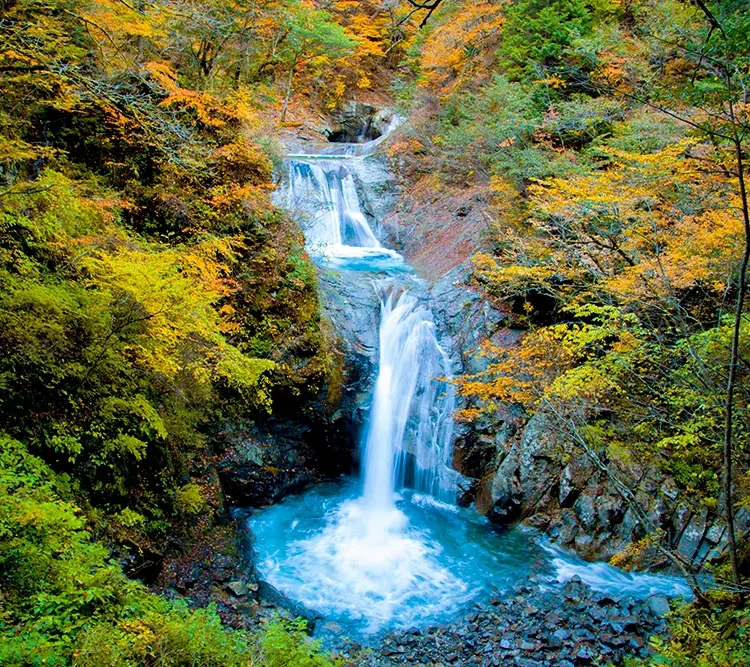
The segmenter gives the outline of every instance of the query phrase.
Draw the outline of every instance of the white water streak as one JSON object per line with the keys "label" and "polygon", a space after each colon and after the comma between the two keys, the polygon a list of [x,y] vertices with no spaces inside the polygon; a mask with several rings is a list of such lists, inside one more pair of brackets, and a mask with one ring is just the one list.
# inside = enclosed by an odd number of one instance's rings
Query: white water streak
{"label": "white water streak", "polygon": [[338,254],[348,248],[383,248],[372,231],[360,207],[353,176],[345,166],[335,161],[319,161],[315,163],[294,160],[289,162],[288,171],[289,185],[286,206],[303,218],[303,225],[308,247],[312,254]]}

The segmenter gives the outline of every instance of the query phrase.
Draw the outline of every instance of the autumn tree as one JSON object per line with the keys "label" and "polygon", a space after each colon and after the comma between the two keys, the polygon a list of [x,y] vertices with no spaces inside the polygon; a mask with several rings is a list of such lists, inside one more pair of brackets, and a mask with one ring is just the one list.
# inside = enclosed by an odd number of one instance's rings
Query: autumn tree
{"label": "autumn tree", "polygon": [[352,53],[357,44],[356,40],[348,35],[340,25],[332,21],[329,13],[314,8],[310,3],[299,0],[286,4],[280,12],[282,30],[274,47],[274,53],[287,69],[287,76],[283,103],[281,113],[281,121],[284,122],[293,89],[294,77],[299,67],[304,64],[328,63],[337,58]]}
{"label": "autumn tree", "polygon": [[[747,25],[734,4],[715,11],[666,2],[634,5],[628,19],[638,26],[625,37],[620,25],[609,30],[596,21],[602,14],[584,8],[565,34],[554,32],[554,16],[539,12],[552,28],[538,31],[545,44],[520,39],[526,15],[504,21],[501,64],[536,108],[526,133],[512,132],[485,166],[490,187],[512,203],[499,209],[493,252],[477,255],[477,277],[515,312],[518,323],[531,329],[519,350],[488,349],[488,356],[498,359],[486,376],[466,379],[465,392],[489,406],[503,400],[522,402],[532,411],[545,410],[570,441],[599,460],[627,498],[629,457],[667,470],[693,499],[722,513],[728,526],[731,575],[722,580],[731,590],[742,590],[742,549],[732,535],[735,510],[748,504],[745,485],[748,375],[743,360],[747,346],[744,318],[748,243],[745,150],[747,131],[744,96],[747,56],[742,44]],[[479,130],[471,137],[472,121],[468,113],[441,131],[436,140],[468,136],[463,152],[487,139]],[[516,39],[520,47],[539,47],[533,71],[517,72],[507,49]],[[651,71],[644,67],[641,53],[659,53],[663,63]],[[549,163],[522,161],[549,155]]]}

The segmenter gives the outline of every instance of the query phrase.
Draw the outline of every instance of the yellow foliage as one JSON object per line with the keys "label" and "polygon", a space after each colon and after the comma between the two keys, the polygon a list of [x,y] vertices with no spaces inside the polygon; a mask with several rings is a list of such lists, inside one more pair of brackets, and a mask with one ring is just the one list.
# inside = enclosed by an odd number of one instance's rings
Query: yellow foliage
{"label": "yellow foliage", "polygon": [[151,62],[146,65],[147,69],[168,95],[160,104],[166,107],[176,106],[189,109],[195,112],[198,120],[207,127],[222,127],[226,121],[222,116],[224,110],[215,97],[207,92],[194,90],[181,87],[177,82],[177,75],[169,64],[156,62]]}
{"label": "yellow foliage", "polygon": [[215,307],[219,299],[229,293],[232,285],[225,279],[229,269],[223,261],[230,258],[235,250],[227,240],[209,240],[185,251],[178,249],[164,249],[158,250],[127,246],[110,253],[99,252],[83,260],[93,286],[110,291],[123,310],[123,326],[130,326],[143,332],[130,347],[134,359],[172,381],[180,374],[187,373],[203,384],[221,378],[240,390],[254,387],[263,372],[274,367],[273,362],[246,357],[224,339],[222,317]]}
{"label": "yellow foliage", "polygon": [[[499,258],[480,254],[475,259],[479,276],[502,294],[521,294],[531,288],[583,299],[593,291],[609,293],[624,302],[656,301],[697,285],[722,293],[732,281],[732,271],[741,252],[742,230],[735,184],[726,174],[706,168],[707,160],[721,159],[712,147],[682,140],[654,153],[644,154],[608,149],[608,168],[530,184],[530,214],[523,225],[497,226],[504,249]],[[496,179],[493,184],[501,189],[500,202],[508,202],[508,185]],[[500,215],[511,220],[518,207],[507,209]]]}
{"label": "yellow foliage", "polygon": [[425,85],[434,86],[445,94],[468,78],[473,71],[472,67],[475,62],[481,63],[483,67],[489,65],[483,59],[489,57],[494,59],[494,50],[500,40],[501,28],[504,20],[503,3],[496,1],[485,1],[473,3],[462,3],[440,29],[433,32],[427,36],[421,51],[422,55],[421,65],[425,76]]}

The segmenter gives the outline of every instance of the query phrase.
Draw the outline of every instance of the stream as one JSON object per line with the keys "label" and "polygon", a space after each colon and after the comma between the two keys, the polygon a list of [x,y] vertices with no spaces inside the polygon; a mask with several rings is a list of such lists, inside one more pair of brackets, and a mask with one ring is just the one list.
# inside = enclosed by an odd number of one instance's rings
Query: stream
{"label": "stream", "polygon": [[449,622],[475,604],[505,595],[521,583],[531,582],[544,595],[556,596],[565,582],[576,576],[592,590],[644,600],[655,593],[671,596],[688,595],[688,587],[676,577],[624,573],[603,563],[587,563],[551,545],[537,532],[522,527],[499,532],[473,510],[456,506],[458,475],[451,468],[455,399],[453,386],[447,380],[453,371],[429,309],[426,284],[411,271],[401,255],[381,244],[362,210],[351,166],[366,159],[382,139],[367,144],[334,146],[321,153],[293,154],[286,159],[287,172],[278,193],[277,204],[290,209],[305,233],[308,252],[321,270],[345,272],[371,284],[380,304],[378,370],[366,427],[361,438],[362,475],[320,485],[251,515],[249,522],[254,538],[254,559],[259,575],[289,598],[324,616],[323,633],[332,624],[350,636],[376,637],[388,632]]}

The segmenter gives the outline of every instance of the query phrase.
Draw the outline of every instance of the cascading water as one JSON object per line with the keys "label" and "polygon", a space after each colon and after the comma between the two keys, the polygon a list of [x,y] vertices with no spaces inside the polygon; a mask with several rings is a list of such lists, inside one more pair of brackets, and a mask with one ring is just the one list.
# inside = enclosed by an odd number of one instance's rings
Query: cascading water
{"label": "cascading water", "polygon": [[[319,266],[347,270],[348,279],[370,282],[380,301],[379,352],[378,374],[362,445],[362,481],[323,485],[254,514],[249,523],[255,536],[256,563],[261,576],[290,597],[348,627],[348,631],[374,632],[384,628],[406,627],[450,618],[476,597],[504,590],[533,573],[552,581],[576,574],[595,587],[622,586],[624,578],[607,565],[592,567],[547,546],[521,530],[495,534],[475,512],[455,506],[457,474],[451,468],[454,399],[449,360],[438,340],[432,315],[421,295],[421,282],[411,274],[399,254],[381,245],[362,211],[351,166],[388,134],[368,145],[346,146],[340,155],[296,155],[289,158],[286,184],[277,193],[277,203],[292,211],[305,231],[308,250]],[[654,591],[676,592],[682,586],[671,579],[642,577],[629,590],[635,596]]]}
{"label": "cascading water", "polygon": [[[417,282],[412,276],[406,284],[402,276],[400,283],[389,279],[378,280],[374,286],[381,303],[379,372],[374,391],[373,403],[364,446],[364,502],[376,509],[394,505],[394,492],[409,482],[409,486],[445,502],[455,502],[455,475],[450,468],[452,436],[453,387],[442,379],[450,375],[450,362],[437,340],[431,311],[408,289]],[[386,248],[378,241],[361,209],[354,178],[343,159],[306,157],[288,160],[288,181],[280,201],[302,220],[308,249],[312,255],[329,262],[340,262],[355,259],[374,260],[384,257],[403,261],[398,254]]]}
{"label": "cascading water", "polygon": [[408,479],[412,488],[448,503],[455,502],[455,477],[449,469],[453,430],[452,414],[454,409],[453,387],[439,378],[449,375],[450,364],[435,335],[435,327],[430,311],[407,291],[384,281],[377,285],[381,292],[381,311],[379,369],[364,450],[364,500],[369,506],[379,508],[394,504],[394,490],[403,487]]}
{"label": "cascading water", "polygon": [[[282,544],[265,533],[265,528],[282,528],[290,505],[280,505],[265,512],[263,519],[253,522],[254,533],[277,548],[260,562],[266,578],[283,590],[315,609],[362,621],[361,627],[374,630],[398,617],[401,622],[457,608],[467,600],[468,585],[439,559],[443,549],[438,540],[410,522],[410,513],[397,506],[397,491],[406,484],[441,503],[455,502],[455,474],[451,469],[454,397],[452,385],[444,380],[450,373],[450,361],[438,342],[430,309],[414,294],[419,288],[418,278],[406,275],[402,257],[379,243],[360,207],[354,178],[343,159],[300,157],[289,160],[286,189],[278,200],[301,219],[309,253],[323,263],[363,270],[362,280],[370,280],[380,299],[379,365],[363,447],[363,479],[359,494],[353,487],[329,497],[325,488],[299,499],[306,507],[310,497],[317,497],[317,509],[326,508],[301,530],[299,517],[284,526],[298,540],[286,535]],[[385,269],[391,269],[387,278],[374,277]]]}
{"label": "cascading water", "polygon": [[360,208],[353,176],[342,164],[333,160],[320,160],[313,163],[293,160],[289,162],[287,207],[298,212],[304,211],[310,216],[304,228],[309,250],[314,254],[335,255],[349,255],[353,248],[383,249],[370,228]]}

